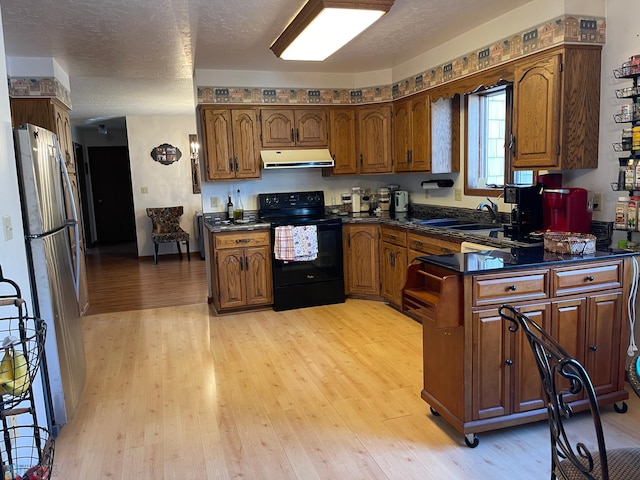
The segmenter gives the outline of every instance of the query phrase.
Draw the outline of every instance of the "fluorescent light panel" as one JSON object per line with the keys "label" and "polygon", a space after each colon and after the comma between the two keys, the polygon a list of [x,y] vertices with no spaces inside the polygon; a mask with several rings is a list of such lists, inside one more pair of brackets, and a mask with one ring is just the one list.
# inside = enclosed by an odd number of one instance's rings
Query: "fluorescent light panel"
{"label": "fluorescent light panel", "polygon": [[344,0],[340,1],[324,0],[309,0],[271,47],[275,54],[284,60],[323,61],[332,54],[358,35],[376,21],[390,9],[394,0]]}

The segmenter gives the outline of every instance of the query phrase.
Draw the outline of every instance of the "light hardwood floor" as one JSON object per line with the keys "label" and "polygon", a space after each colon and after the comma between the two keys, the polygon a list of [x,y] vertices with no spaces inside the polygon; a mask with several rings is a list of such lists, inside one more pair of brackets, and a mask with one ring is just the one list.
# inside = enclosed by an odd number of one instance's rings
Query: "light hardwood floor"
{"label": "light hardwood floor", "polygon": [[[212,317],[206,303],[97,314],[84,317],[83,324],[88,363],[88,383],[82,400],[69,424],[63,428],[56,444],[54,478],[137,479],[332,479],[549,479],[548,429],[545,422],[480,434],[480,445],[474,449],[465,447],[462,437],[442,419],[431,415],[427,404],[421,400],[421,325],[379,302],[350,300],[342,304],[281,312],[267,311]],[[609,447],[638,443],[640,427],[640,400],[632,391],[627,414],[616,414],[611,407],[604,408],[603,419]],[[589,423],[584,415],[574,420],[577,429],[588,429]]]}

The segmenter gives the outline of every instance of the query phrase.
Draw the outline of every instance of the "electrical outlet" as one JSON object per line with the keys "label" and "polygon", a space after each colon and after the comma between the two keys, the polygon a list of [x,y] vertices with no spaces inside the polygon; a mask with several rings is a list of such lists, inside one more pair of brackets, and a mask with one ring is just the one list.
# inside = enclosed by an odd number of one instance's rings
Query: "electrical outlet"
{"label": "electrical outlet", "polygon": [[144,186],[146,187],[141,187],[141,194],[147,194],[149,193],[148,188],[148,187]]}
{"label": "electrical outlet", "polygon": [[429,191],[428,190],[424,190],[424,199],[429,199],[430,197]]}
{"label": "electrical outlet", "polygon": [[594,193],[593,198],[593,211],[602,211],[602,195],[599,193]]}
{"label": "electrical outlet", "polygon": [[462,190],[460,189],[455,189],[455,194],[454,192],[455,197],[455,201],[462,201]]}
{"label": "electrical outlet", "polygon": [[218,198],[216,197],[210,197],[210,205],[213,209],[214,208],[218,207]]}
{"label": "electrical outlet", "polygon": [[13,239],[13,230],[11,217],[10,215],[6,215],[2,217],[2,226],[4,238],[5,242]]}

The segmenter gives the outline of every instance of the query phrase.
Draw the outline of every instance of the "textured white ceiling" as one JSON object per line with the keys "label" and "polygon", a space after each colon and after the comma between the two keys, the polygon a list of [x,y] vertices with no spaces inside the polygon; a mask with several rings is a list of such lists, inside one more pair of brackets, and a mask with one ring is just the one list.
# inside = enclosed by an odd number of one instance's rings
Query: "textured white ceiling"
{"label": "textured white ceiling", "polygon": [[0,0],[6,53],[10,57],[53,57],[69,75],[73,107],[71,115],[73,124],[80,125],[86,122],[103,123],[110,117],[153,114],[188,114],[194,112],[194,89],[192,83],[192,72],[197,69],[283,71],[341,73],[365,72],[393,67],[474,27],[531,1],[523,0],[397,0],[387,15],[349,44],[324,62],[286,62],[275,57],[269,47],[305,0]]}

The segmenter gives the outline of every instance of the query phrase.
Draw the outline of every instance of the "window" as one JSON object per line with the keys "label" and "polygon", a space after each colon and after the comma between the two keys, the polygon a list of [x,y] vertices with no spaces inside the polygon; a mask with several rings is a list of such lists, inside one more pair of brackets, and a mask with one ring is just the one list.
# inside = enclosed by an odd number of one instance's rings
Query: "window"
{"label": "window", "polygon": [[[494,192],[491,188],[499,187],[505,184],[505,172],[508,172],[508,155],[506,144],[507,133],[510,129],[510,96],[507,88],[503,87],[497,89],[466,95],[467,136],[466,167],[466,194],[490,195]],[[491,190],[488,194],[485,190]]]}
{"label": "window", "polygon": [[506,183],[514,183],[533,184],[534,171],[521,171],[511,173],[509,141],[511,129],[512,95],[511,85],[503,86],[466,95],[465,99],[466,135],[465,172],[466,170],[465,194],[469,195],[490,196],[495,196]]}

